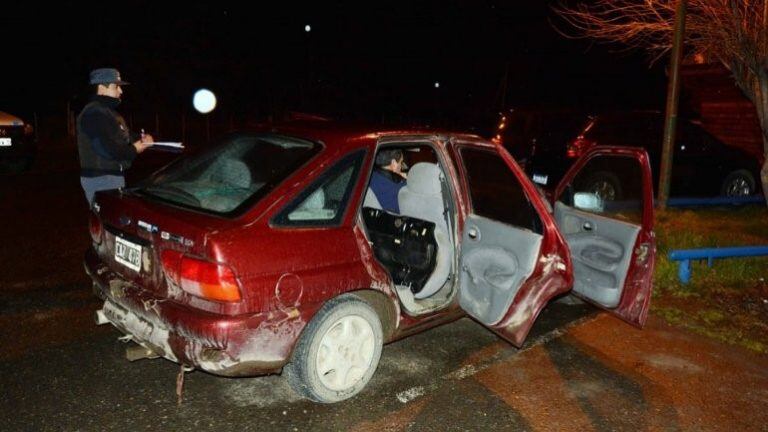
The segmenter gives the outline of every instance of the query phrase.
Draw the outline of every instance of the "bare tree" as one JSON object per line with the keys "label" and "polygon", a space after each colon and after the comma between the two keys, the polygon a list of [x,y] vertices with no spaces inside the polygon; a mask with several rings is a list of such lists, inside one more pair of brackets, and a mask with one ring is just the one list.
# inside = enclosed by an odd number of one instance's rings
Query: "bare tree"
{"label": "bare tree", "polygon": [[[698,54],[720,62],[731,71],[737,85],[755,105],[762,132],[764,161],[761,173],[763,191],[768,202],[768,0],[687,0],[686,35],[687,54],[692,55]],[[629,48],[644,49],[651,53],[654,62],[671,49],[677,0],[597,0],[586,4],[582,3],[572,6],[561,4],[554,9],[577,33],[566,32],[566,36],[585,37],[620,43]]]}

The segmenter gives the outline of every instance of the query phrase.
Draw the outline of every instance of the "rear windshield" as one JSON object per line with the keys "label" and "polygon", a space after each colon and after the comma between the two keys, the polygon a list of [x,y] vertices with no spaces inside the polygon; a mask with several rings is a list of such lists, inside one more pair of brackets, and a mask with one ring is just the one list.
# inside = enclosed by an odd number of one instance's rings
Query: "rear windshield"
{"label": "rear windshield", "polygon": [[183,158],[151,177],[137,192],[144,195],[184,207],[220,214],[234,214],[246,209],[307,162],[321,148],[318,144],[297,138],[266,134],[233,134],[223,139],[220,144],[197,155],[191,155]]}

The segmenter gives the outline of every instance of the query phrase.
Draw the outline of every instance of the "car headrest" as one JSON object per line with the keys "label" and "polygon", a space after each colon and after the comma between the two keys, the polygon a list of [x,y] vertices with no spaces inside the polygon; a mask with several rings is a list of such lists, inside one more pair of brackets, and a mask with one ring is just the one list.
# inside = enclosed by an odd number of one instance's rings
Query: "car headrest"
{"label": "car headrest", "polygon": [[246,163],[242,161],[234,159],[222,159],[219,163],[211,177],[218,182],[227,183],[237,187],[247,189],[252,186],[252,181],[250,169]]}
{"label": "car headrest", "polygon": [[314,192],[301,204],[300,208],[305,209],[321,209],[325,208],[325,195],[322,187]]}
{"label": "car headrest", "polygon": [[407,180],[407,188],[414,193],[428,195],[441,194],[441,183],[440,181],[441,171],[435,163],[422,162],[416,164],[409,170]]}

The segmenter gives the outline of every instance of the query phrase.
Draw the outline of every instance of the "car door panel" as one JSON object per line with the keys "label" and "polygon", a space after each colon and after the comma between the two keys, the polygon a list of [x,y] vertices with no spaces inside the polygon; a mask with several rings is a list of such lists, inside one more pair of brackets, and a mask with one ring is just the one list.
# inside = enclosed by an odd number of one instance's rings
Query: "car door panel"
{"label": "car door panel", "polygon": [[[648,155],[644,149],[623,147],[594,147],[575,163],[556,190],[555,220],[570,249],[574,275],[573,292],[598,306],[635,325],[642,326],[646,320],[651,296],[655,251],[655,236],[653,230],[653,191],[651,170]],[[591,169],[603,170],[612,166],[617,177],[625,181],[622,201],[605,199],[581,187],[580,177],[589,178]],[[581,197],[582,203],[578,203],[580,193],[586,195]]]}
{"label": "car door panel", "polygon": [[490,219],[475,215],[469,215],[462,238],[463,243],[459,297],[461,307],[471,316],[486,325],[496,324],[504,317],[520,288],[534,270],[541,247],[542,235],[523,229],[513,227]]}
{"label": "car door panel", "polygon": [[575,278],[573,290],[577,293],[587,297],[605,307],[613,308],[618,306],[632,256],[632,252],[640,230],[640,226],[580,211],[557,201],[555,208],[555,218],[570,248]]}
{"label": "car door panel", "polygon": [[554,218],[539,192],[508,152],[499,145],[489,145],[483,142],[460,140],[452,152],[463,177],[465,198],[470,205],[466,209],[463,223],[459,227],[460,243],[458,304],[468,315],[514,345],[521,346],[539,314],[549,300],[570,290],[573,278],[567,246],[555,223]]}

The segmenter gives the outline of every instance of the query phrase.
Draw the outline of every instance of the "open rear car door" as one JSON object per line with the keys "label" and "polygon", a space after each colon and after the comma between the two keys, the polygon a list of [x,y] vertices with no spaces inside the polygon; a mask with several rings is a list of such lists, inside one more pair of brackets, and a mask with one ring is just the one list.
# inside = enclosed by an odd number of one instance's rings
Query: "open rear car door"
{"label": "open rear car door", "polygon": [[471,207],[465,219],[461,235],[459,304],[466,313],[482,324],[517,346],[521,345],[540,311],[552,297],[568,291],[573,278],[568,265],[568,250],[542,197],[509,154],[500,147],[459,144],[454,157],[460,162]]}
{"label": "open rear car door", "polygon": [[645,150],[637,148],[615,147],[595,147],[574,164],[555,191],[554,213],[557,224],[570,249],[574,276],[573,293],[637,326],[642,326],[646,320],[650,302],[656,245],[653,229],[653,191],[650,165]]}

